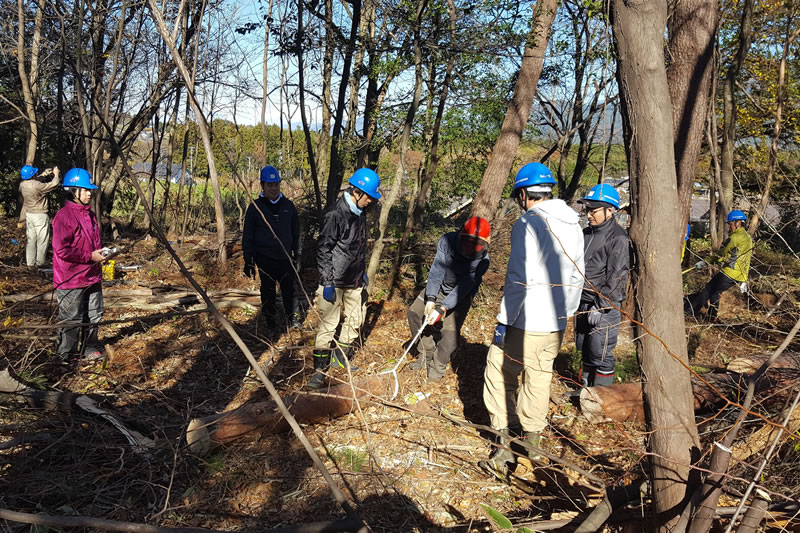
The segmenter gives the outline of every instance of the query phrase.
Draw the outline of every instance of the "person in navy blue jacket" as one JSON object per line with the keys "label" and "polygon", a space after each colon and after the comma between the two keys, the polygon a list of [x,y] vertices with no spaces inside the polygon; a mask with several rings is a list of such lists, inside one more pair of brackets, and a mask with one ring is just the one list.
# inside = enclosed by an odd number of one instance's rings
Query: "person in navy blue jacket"
{"label": "person in navy blue jacket", "polygon": [[460,331],[468,313],[475,295],[489,266],[488,248],[491,229],[488,221],[480,217],[470,217],[460,230],[447,233],[439,239],[436,254],[429,273],[426,287],[414,301],[408,312],[408,320],[412,335],[417,333],[425,320],[428,325],[420,339],[419,357],[409,365],[413,370],[427,369],[427,380],[436,381],[443,377],[458,342]]}
{"label": "person in navy blue jacket", "polygon": [[283,196],[280,190],[281,179],[277,169],[272,166],[265,166],[261,172],[262,194],[249,206],[246,213],[242,239],[245,275],[254,279],[257,271],[260,277],[261,289],[262,314],[276,330],[282,328],[278,327],[276,298],[276,283],[280,285],[281,295],[286,319],[291,327],[300,327],[300,313],[296,295],[295,270],[299,271],[302,251],[302,243],[298,212],[293,202]]}

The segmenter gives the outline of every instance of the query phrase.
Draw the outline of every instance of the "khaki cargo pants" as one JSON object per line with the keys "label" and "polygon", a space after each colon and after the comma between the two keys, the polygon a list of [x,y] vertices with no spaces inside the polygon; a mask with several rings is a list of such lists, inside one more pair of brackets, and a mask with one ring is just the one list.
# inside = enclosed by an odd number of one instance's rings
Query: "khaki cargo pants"
{"label": "khaki cargo pants", "polygon": [[[563,336],[563,331],[549,332],[531,332],[508,326],[505,341],[505,351],[494,344],[490,346],[484,378],[484,403],[490,415],[491,426],[496,429],[510,428],[516,430],[520,429],[530,432],[541,432],[546,426],[554,359],[558,354]],[[522,374],[522,385],[518,383]]]}
{"label": "khaki cargo pants", "polygon": [[333,339],[342,314],[344,315],[343,321],[338,341],[349,346],[359,337],[359,331],[366,316],[367,292],[364,287],[349,289],[336,288],[336,301],[331,303],[324,299],[322,295],[323,286],[320,286],[316,293],[320,318],[316,334],[315,349],[328,349]]}

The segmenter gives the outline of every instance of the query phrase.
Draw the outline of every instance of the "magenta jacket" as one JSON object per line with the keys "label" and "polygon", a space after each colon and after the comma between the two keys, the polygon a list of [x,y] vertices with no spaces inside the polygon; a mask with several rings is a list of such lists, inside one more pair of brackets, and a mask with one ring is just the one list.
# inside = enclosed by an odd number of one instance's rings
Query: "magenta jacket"
{"label": "magenta jacket", "polygon": [[100,231],[95,215],[90,208],[68,200],[55,216],[52,223],[53,231],[53,275],[54,289],[70,289],[87,287],[101,281],[102,272],[100,263],[95,263],[91,261],[92,252],[101,248]]}

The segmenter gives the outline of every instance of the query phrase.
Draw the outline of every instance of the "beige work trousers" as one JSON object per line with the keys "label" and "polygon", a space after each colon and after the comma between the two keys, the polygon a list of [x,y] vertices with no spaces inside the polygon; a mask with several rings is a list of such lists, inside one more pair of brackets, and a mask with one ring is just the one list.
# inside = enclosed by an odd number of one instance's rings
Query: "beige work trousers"
{"label": "beige work trousers", "polygon": [[47,248],[49,243],[51,227],[48,214],[46,213],[26,213],[26,264],[31,267],[37,266],[41,266],[45,264]]}
{"label": "beige work trousers", "polygon": [[[494,429],[520,429],[530,432],[540,432],[545,428],[548,409],[554,358],[558,355],[564,331],[548,332],[538,332],[526,331],[508,326],[505,340],[505,351],[494,344],[490,346],[484,378],[484,403],[490,415],[491,425]],[[522,383],[520,388],[519,379],[522,373]]]}
{"label": "beige work trousers", "polygon": [[316,334],[315,345],[316,349],[327,349],[333,339],[342,314],[344,315],[339,341],[344,344],[351,344],[359,337],[359,330],[363,323],[366,314],[367,292],[363,287],[348,289],[336,288],[336,301],[331,303],[324,299],[322,295],[323,288],[321,285],[316,292],[320,319]]}

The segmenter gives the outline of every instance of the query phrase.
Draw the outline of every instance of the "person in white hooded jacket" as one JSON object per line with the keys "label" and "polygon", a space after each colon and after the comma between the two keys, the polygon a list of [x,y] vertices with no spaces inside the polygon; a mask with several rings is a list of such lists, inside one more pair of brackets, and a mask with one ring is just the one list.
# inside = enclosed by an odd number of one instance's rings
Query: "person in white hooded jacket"
{"label": "person in white hooded jacket", "polygon": [[[503,295],[492,344],[487,355],[483,395],[493,428],[500,434],[499,445],[482,465],[503,476],[514,469],[517,460],[509,445],[515,438],[525,438],[532,446],[538,446],[545,426],[554,358],[558,353],[568,320],[578,308],[584,281],[584,241],[578,214],[562,200],[553,198],[552,188],[556,183],[549,169],[540,163],[533,162],[523,166],[516,175],[512,194],[524,212],[512,228],[511,247]],[[519,374],[523,374],[521,388],[518,382]]]}

